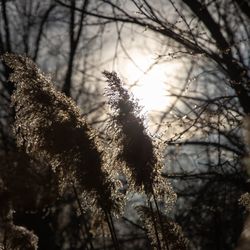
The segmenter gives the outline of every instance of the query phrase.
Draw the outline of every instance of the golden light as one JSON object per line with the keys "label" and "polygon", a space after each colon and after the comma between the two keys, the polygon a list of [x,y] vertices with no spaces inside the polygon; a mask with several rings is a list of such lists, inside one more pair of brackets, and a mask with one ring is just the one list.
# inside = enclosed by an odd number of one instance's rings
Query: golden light
{"label": "golden light", "polygon": [[133,56],[134,63],[130,61],[125,63],[124,72],[131,91],[138,100],[140,105],[144,107],[144,111],[159,111],[163,110],[170,105],[170,99],[167,95],[169,94],[168,89],[168,85],[167,83],[170,79],[172,73],[176,73],[178,69],[178,65],[174,63],[161,64],[156,63],[154,58],[149,56],[137,53],[134,53]]}

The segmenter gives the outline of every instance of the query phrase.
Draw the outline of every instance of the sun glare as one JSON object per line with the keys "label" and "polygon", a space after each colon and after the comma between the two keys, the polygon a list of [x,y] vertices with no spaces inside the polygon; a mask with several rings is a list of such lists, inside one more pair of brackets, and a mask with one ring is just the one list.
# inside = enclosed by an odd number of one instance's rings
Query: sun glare
{"label": "sun glare", "polygon": [[155,60],[149,56],[147,56],[140,54],[136,54],[132,57],[135,63],[131,62],[126,63],[124,69],[129,87],[135,97],[139,100],[139,104],[144,107],[144,111],[160,111],[165,109],[169,105],[170,99],[167,95],[169,94],[168,89],[167,82],[171,73],[177,72],[177,65],[173,63],[164,64],[154,64]]}

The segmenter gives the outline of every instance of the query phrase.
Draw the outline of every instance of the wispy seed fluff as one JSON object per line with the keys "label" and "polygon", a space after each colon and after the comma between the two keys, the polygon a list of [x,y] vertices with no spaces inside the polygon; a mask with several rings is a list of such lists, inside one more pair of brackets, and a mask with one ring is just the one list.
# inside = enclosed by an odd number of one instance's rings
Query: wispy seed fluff
{"label": "wispy seed fluff", "polygon": [[[10,250],[37,250],[38,248],[38,237],[30,231],[23,227],[14,225],[13,224],[9,224],[9,225],[5,227],[4,232],[4,239],[5,237],[3,249]],[[1,248],[1,243],[0,245],[0,250]]]}
{"label": "wispy seed fluff", "polygon": [[2,57],[5,62],[13,71],[9,80],[15,84],[16,89],[12,97],[12,102],[15,109],[15,119],[14,130],[17,140],[18,146],[25,148],[27,153],[40,160],[49,164],[57,174],[63,191],[72,185],[76,186],[85,199],[91,199],[84,203],[90,208],[95,207],[94,204],[106,211],[110,211],[114,208],[114,203],[112,199],[112,184],[108,177],[107,173],[102,170],[102,159],[101,154],[98,150],[93,133],[80,113],[79,109],[73,101],[55,89],[49,78],[44,75],[38,68],[32,60],[27,57],[11,54],[6,54]]}
{"label": "wispy seed fluff", "polygon": [[125,172],[129,175],[129,181],[134,184],[135,191],[139,191],[143,190],[150,197],[153,193],[162,196],[166,195],[167,202],[175,200],[175,195],[170,186],[162,177],[161,179],[158,158],[155,152],[151,137],[149,135],[144,125],[144,121],[139,114],[141,109],[137,102],[133,99],[125,88],[115,72],[109,72],[105,71],[102,73],[106,76],[108,84],[107,95],[109,98],[109,103],[114,112],[113,111],[111,119],[116,135],[115,140],[119,149],[117,155],[118,160],[121,162],[125,162],[126,166]]}
{"label": "wispy seed fluff", "polygon": [[[148,207],[144,206],[138,206],[137,209],[140,215],[140,217],[143,222],[149,239],[154,249],[158,249],[157,240],[155,236],[156,234],[155,229],[157,230],[160,243],[161,247],[161,249],[174,250],[187,250],[188,248],[188,241],[183,234],[180,226],[174,222],[172,220],[162,213],[160,214],[162,221],[162,225],[160,225],[159,221],[157,221],[153,222],[152,217],[152,212]],[[156,211],[154,213],[153,218],[158,216]],[[166,237],[168,245],[164,240],[164,238]]]}
{"label": "wispy seed fluff", "polygon": [[14,225],[13,222],[13,211],[10,199],[10,193],[0,175],[0,249],[11,250],[23,250],[21,249],[30,250],[36,250],[38,247],[37,242],[38,244],[38,237],[32,232],[23,227]]}
{"label": "wispy seed fluff", "polygon": [[143,187],[146,193],[152,193],[152,186],[155,176],[154,166],[157,161],[157,159],[153,151],[152,141],[147,134],[144,127],[143,120],[136,114],[140,112],[140,108],[137,103],[132,100],[127,90],[123,88],[120,80],[117,76],[115,72],[110,72],[104,71],[104,75],[106,76],[109,88],[106,95],[109,97],[109,103],[114,111],[112,118],[117,126],[117,138],[119,138],[120,150],[118,156],[119,160],[126,162],[129,169],[130,169],[131,179],[134,183],[135,188],[140,189]]}

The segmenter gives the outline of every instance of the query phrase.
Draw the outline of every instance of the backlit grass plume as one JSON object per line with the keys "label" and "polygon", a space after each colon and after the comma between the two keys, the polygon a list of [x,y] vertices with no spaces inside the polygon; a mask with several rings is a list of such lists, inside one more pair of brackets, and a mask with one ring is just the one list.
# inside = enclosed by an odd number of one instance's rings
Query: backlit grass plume
{"label": "backlit grass plume", "polygon": [[110,72],[104,71],[104,75],[106,76],[108,84],[107,95],[109,98],[109,103],[113,110],[111,119],[116,135],[115,141],[117,142],[118,150],[117,157],[120,164],[125,163],[126,167],[124,171],[129,178],[130,183],[134,184],[133,189],[139,191],[144,191],[149,197],[154,194],[161,196],[166,195],[169,202],[175,201],[175,195],[170,185],[160,176],[160,166],[157,155],[155,151],[152,139],[149,135],[145,127],[143,118],[139,114],[141,109],[136,100],[133,99],[126,89],[122,86],[122,82],[117,76],[115,72]]}
{"label": "backlit grass plume", "polygon": [[37,250],[38,246],[38,237],[32,232],[23,227],[14,225],[13,222],[13,216],[14,210],[13,210],[10,197],[11,195],[0,176],[0,249],[7,250]]}
{"label": "backlit grass plume", "polygon": [[146,193],[152,193],[152,186],[156,173],[153,168],[157,162],[157,159],[154,153],[153,146],[151,139],[147,134],[142,119],[137,115],[140,111],[140,108],[137,103],[132,100],[127,90],[123,88],[120,80],[114,72],[109,72],[105,71],[104,74],[107,78],[109,89],[107,92],[109,99],[109,103],[114,110],[114,114],[112,115],[112,119],[117,126],[117,138],[119,138],[120,150],[118,156],[119,160],[126,162],[127,165],[130,171],[130,181],[133,181],[135,189],[144,189]]}
{"label": "backlit grass plume", "polygon": [[[118,151],[115,157],[114,165],[119,166],[124,166],[122,171],[129,180],[129,185],[132,185],[131,191],[142,191],[146,194],[148,205],[150,209],[150,215],[148,218],[152,223],[151,233],[153,231],[154,237],[150,239],[152,240],[156,239],[157,249],[165,249],[169,250],[170,239],[168,239],[164,233],[164,224],[161,212],[158,204],[159,200],[164,201],[165,208],[169,209],[174,203],[176,199],[176,196],[168,182],[162,178],[160,171],[160,164],[152,140],[147,131],[144,125],[144,121],[139,114],[141,109],[136,101],[131,97],[126,89],[122,85],[122,83],[115,72],[109,72],[105,71],[104,74],[106,76],[108,84],[107,96],[109,97],[109,103],[113,110],[110,120],[113,127],[113,133],[115,136],[114,141],[118,147]],[[165,245],[162,247],[162,241]]]}
{"label": "backlit grass plume", "polygon": [[50,165],[59,177],[62,192],[67,188],[73,185],[77,187],[88,201],[84,204],[90,208],[96,207],[101,207],[103,211],[109,211],[113,210],[115,206],[112,197],[112,184],[107,174],[102,168],[102,159],[101,154],[98,150],[94,135],[84,119],[80,114],[80,111],[74,102],[69,98],[55,89],[49,78],[44,75],[38,68],[32,60],[27,57],[11,54],[6,54],[2,57],[5,62],[13,71],[10,77],[10,81],[14,83],[16,89],[12,97],[12,102],[15,109],[15,119],[14,130],[18,146],[25,148],[27,153],[37,159]]}
{"label": "backlit grass plume", "polygon": [[[152,213],[151,209],[145,206],[138,206],[137,209],[144,224],[148,237],[151,241],[151,245],[156,249],[159,249],[159,243],[161,249],[174,250],[187,250],[188,248],[188,241],[184,236],[182,232],[181,227],[161,213],[162,222],[162,226],[157,220],[153,221],[152,218]],[[155,218],[158,216],[155,211]],[[157,234],[158,235],[158,239],[154,236]],[[165,239],[167,239],[167,245],[165,240]],[[153,231],[157,229],[157,232]]]}
{"label": "backlit grass plume", "polygon": [[[23,227],[14,225],[15,224],[9,224],[4,230],[4,240],[3,249],[10,250],[37,250],[38,248],[38,237],[30,231]],[[1,246],[0,244],[0,249],[2,249]]]}

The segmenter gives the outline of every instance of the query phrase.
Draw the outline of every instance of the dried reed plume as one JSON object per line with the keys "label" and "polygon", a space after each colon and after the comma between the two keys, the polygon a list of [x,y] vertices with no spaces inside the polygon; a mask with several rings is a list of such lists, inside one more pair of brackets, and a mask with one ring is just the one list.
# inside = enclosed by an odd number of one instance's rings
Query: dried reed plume
{"label": "dried reed plume", "polygon": [[11,195],[7,189],[1,177],[0,178],[0,249],[11,250],[36,250],[37,248],[38,239],[36,235],[32,232],[23,227],[17,226],[13,224],[13,214],[14,210],[13,210],[10,197]]}
{"label": "dried reed plume", "polygon": [[127,165],[130,170],[131,179],[129,180],[134,182],[134,185],[137,190],[144,189],[146,193],[153,193],[152,184],[156,174],[154,170],[154,167],[157,162],[157,159],[154,153],[153,146],[151,139],[147,134],[143,123],[143,119],[139,117],[140,108],[136,102],[132,99],[126,89],[123,88],[120,80],[114,72],[110,72],[104,71],[104,74],[107,78],[109,89],[107,92],[109,99],[109,103],[115,112],[112,119],[117,126],[117,138],[119,138],[120,151],[118,155],[119,160],[126,162]]}
{"label": "dried reed plume", "polygon": [[239,203],[245,207],[247,211],[250,211],[250,194],[249,192],[245,192],[247,193],[242,194],[239,200]]}
{"label": "dried reed plume", "polygon": [[[112,124],[115,129],[116,137],[114,140],[118,146],[118,151],[114,162],[120,162],[121,165],[126,167],[122,170],[129,179],[130,184],[133,183],[131,191],[144,191],[147,197],[147,201],[151,211],[149,220],[152,222],[154,238],[150,239],[157,239],[157,248],[169,250],[168,246],[171,240],[166,237],[165,233],[160,233],[157,226],[159,226],[162,232],[164,232],[164,222],[158,204],[158,200],[164,200],[164,204],[167,209],[174,204],[176,197],[169,183],[166,182],[161,175],[160,170],[160,165],[158,161],[159,155],[157,157],[152,140],[147,131],[144,125],[144,120],[139,115],[141,109],[136,101],[131,97],[126,89],[122,85],[122,83],[115,72],[109,72],[105,71],[104,74],[106,76],[108,84],[107,96],[109,97],[109,103],[114,111],[111,118]],[[153,209],[153,204],[157,210],[156,214]],[[163,241],[166,247],[166,248],[161,247]]]}
{"label": "dried reed plume", "polygon": [[[244,124],[245,132],[245,136],[244,136],[247,152],[247,154],[243,160],[243,162],[246,172],[248,176],[249,179],[250,175],[250,118],[248,115],[245,119]],[[239,203],[245,207],[247,211],[250,211],[250,194],[249,192],[245,192],[247,193],[242,194],[239,200]]]}
{"label": "dried reed plume", "polygon": [[[152,246],[157,249],[159,247],[158,245],[160,241],[161,249],[174,250],[184,250],[188,249],[188,240],[184,237],[180,226],[178,225],[169,218],[168,218],[163,214],[161,214],[162,222],[163,226],[158,223],[157,221],[153,221],[152,218],[152,213],[151,209],[145,206],[138,206],[137,209],[140,215],[140,217],[144,224],[148,237],[151,241]],[[159,242],[157,241],[156,236],[156,232],[153,230],[157,230],[157,233],[159,238]],[[164,238],[168,239],[167,246],[165,243]],[[155,219],[157,216],[157,214],[155,214]]]}
{"label": "dried reed plume", "polygon": [[[8,250],[34,250],[38,249],[38,237],[35,235],[30,231],[23,227],[10,224],[4,228],[4,234],[3,249]],[[1,250],[1,246],[0,244],[0,248]]]}
{"label": "dried reed plume", "polygon": [[[247,154],[244,158],[243,160],[243,164],[245,168],[245,170],[248,176],[249,179],[250,175],[250,116],[247,116],[244,121],[245,136],[244,136],[246,148],[247,150]],[[250,211],[250,194],[249,192],[245,192],[247,193],[242,194],[239,200],[239,203],[245,207],[247,211]]]}
{"label": "dried reed plume", "polygon": [[15,117],[14,132],[17,139],[18,146],[25,148],[27,153],[37,159],[50,165],[59,177],[61,190],[63,191],[71,185],[75,186],[83,194],[85,207],[91,208],[96,207],[101,207],[103,211],[112,211],[115,207],[112,197],[112,184],[108,177],[107,173],[102,170],[102,159],[101,154],[98,150],[94,135],[84,119],[80,114],[80,111],[72,100],[55,89],[50,79],[41,72],[32,60],[27,57],[7,53],[3,56],[3,60],[13,71],[10,77],[10,81],[14,83],[16,89],[12,97],[12,102],[15,109]]}
{"label": "dried reed plume", "polygon": [[145,127],[143,118],[139,114],[141,109],[136,100],[133,99],[128,92],[122,85],[123,85],[121,81],[117,76],[115,72],[109,72],[105,71],[102,73],[106,76],[108,84],[107,95],[109,98],[109,103],[114,111],[111,118],[112,124],[116,133],[116,137],[114,141],[117,143],[119,149],[116,157],[120,163],[121,166],[124,162],[126,165],[124,171],[129,177],[129,181],[134,184],[133,189],[137,191],[143,190],[150,198],[154,193],[159,197],[164,198],[169,203],[173,204],[175,200],[175,195],[170,185],[161,176],[159,166],[158,157],[156,154],[152,140]]}

